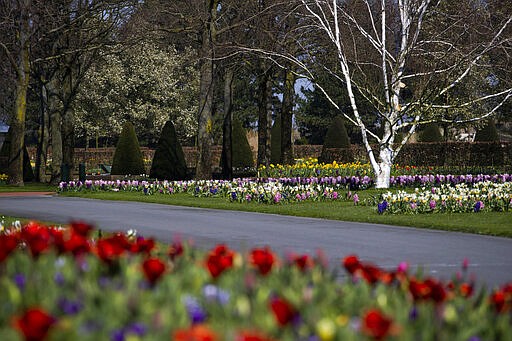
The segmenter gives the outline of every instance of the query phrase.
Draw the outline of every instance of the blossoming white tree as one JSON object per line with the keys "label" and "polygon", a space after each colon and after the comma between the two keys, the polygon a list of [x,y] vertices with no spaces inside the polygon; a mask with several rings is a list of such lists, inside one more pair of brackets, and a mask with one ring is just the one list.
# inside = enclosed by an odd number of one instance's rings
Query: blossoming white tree
{"label": "blossoming white tree", "polygon": [[[276,60],[283,57],[299,66],[303,76],[313,80],[335,107],[339,108],[313,70],[320,65],[338,80],[347,92],[350,102],[351,111],[343,113],[346,119],[358,127],[379,188],[389,188],[391,167],[401,148],[420,125],[435,121],[455,123],[475,122],[492,115],[512,96],[512,88],[503,85],[493,72],[493,51],[511,42],[510,30],[512,18],[509,12],[500,18],[492,17],[484,2],[466,0],[455,3],[441,0],[346,0],[297,0],[301,6],[297,9],[302,15],[302,27],[297,35],[297,44],[303,47],[303,52],[299,57],[262,51]],[[334,53],[336,64],[321,64],[326,53]],[[361,112],[362,102],[371,103],[372,112]],[[379,132],[370,130],[375,124],[380,127]],[[328,43],[320,47],[318,42],[324,40]],[[367,116],[374,118],[368,122]]]}
{"label": "blossoming white tree", "polygon": [[142,43],[114,53],[110,52],[102,55],[103,61],[91,68],[87,74],[78,95],[76,109],[77,125],[86,135],[116,136],[126,120],[130,120],[139,129],[138,134],[144,134],[150,138],[157,138],[165,122],[171,119],[176,127],[178,135],[181,139],[191,138],[197,131],[197,122],[195,116],[197,108],[198,76],[193,63],[195,59],[191,50],[186,50],[178,54],[173,48],[161,49],[155,43],[143,42]]}

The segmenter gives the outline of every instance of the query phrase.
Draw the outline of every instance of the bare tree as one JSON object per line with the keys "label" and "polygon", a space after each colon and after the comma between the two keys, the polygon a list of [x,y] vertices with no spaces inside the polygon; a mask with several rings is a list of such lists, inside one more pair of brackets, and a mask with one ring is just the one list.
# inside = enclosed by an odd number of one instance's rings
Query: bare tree
{"label": "bare tree", "polygon": [[[500,23],[490,23],[484,2],[462,1],[453,9],[443,0],[354,1],[324,0],[299,0],[302,26],[296,30],[297,45],[304,49],[299,56],[279,51],[258,51],[280,63],[284,59],[300,67],[302,76],[309,78],[320,88],[335,107],[340,108],[314,73],[312,66],[321,61],[312,32],[317,32],[326,37],[336,56],[336,64],[322,66],[336,78],[347,93],[350,100],[351,110],[343,113],[347,120],[359,128],[376,180],[376,188],[389,188],[391,167],[401,149],[419,125],[435,121],[455,123],[476,122],[492,115],[512,96],[512,88],[500,86],[499,81],[490,80],[494,77],[488,57],[493,50],[510,42],[512,37],[503,33],[511,26],[512,17],[509,13]],[[381,127],[382,133],[370,130],[371,126],[363,119],[364,113],[360,111],[363,101],[371,104],[374,124]],[[459,95],[461,87],[476,79],[488,85],[485,90]],[[485,26],[487,34],[478,34]],[[403,132],[403,138],[398,140],[399,132]]]}

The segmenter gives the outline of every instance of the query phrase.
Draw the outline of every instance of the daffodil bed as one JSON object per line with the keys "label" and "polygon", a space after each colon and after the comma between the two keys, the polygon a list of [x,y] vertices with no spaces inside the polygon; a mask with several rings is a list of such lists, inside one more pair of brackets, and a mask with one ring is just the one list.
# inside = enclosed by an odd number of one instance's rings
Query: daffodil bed
{"label": "daffodil bed", "polygon": [[399,264],[396,269],[383,269],[350,255],[340,260],[340,267],[348,274],[342,280],[319,252],[315,255],[290,254],[280,257],[267,247],[261,247],[240,253],[220,244],[206,253],[179,241],[165,246],[135,233],[104,235],[83,222],[73,222],[68,228],[46,227],[33,222],[21,228],[4,229],[0,235],[0,292],[2,296],[0,311],[0,340],[201,340],[384,340],[512,340],[512,282],[492,291],[478,290],[467,272],[467,261],[462,262],[460,272],[449,283],[411,273],[406,263]]}

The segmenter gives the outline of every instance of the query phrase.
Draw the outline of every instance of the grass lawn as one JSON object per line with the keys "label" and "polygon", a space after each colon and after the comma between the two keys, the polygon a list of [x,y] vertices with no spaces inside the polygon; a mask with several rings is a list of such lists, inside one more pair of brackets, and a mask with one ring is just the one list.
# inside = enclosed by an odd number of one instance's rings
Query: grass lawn
{"label": "grass lawn", "polygon": [[[378,215],[375,208],[361,205],[355,207],[352,202],[339,201],[331,202],[310,202],[276,205],[269,205],[254,203],[242,203],[230,202],[223,198],[200,198],[185,194],[162,195],[158,194],[147,196],[139,192],[68,192],[60,195],[83,197],[106,200],[118,200],[146,202],[175,205],[219,209],[257,212],[329,219],[348,221],[375,223],[435,229],[473,233],[508,237],[512,238],[512,212],[483,212],[476,214],[469,213],[451,214],[394,215]],[[56,187],[44,184],[34,183],[29,183],[22,187],[0,184],[0,192],[21,192],[56,191]],[[362,202],[366,198],[378,195],[379,190],[366,190],[358,193]]]}
{"label": "grass lawn", "polygon": [[[217,209],[234,210],[267,213],[328,219],[359,222],[375,223],[464,232],[499,236],[512,237],[512,212],[490,212],[450,214],[386,215],[378,215],[375,207],[363,206],[354,206],[352,202],[339,201],[329,202],[307,202],[277,205],[268,205],[256,203],[233,203],[224,198],[200,198],[185,194],[162,195],[158,194],[146,196],[139,192],[83,192],[79,193],[67,192],[62,196],[75,196],[106,200],[118,200],[148,202],[155,203]],[[380,192],[375,190],[359,191],[361,201]]]}

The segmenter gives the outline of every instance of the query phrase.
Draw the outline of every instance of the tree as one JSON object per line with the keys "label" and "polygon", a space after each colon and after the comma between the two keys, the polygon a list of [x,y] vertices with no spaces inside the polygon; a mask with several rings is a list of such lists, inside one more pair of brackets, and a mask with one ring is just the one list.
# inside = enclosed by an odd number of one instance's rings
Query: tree
{"label": "tree", "polygon": [[323,145],[321,155],[319,161],[326,163],[334,161],[328,157],[328,153],[327,149],[331,148],[335,148],[346,149],[350,148],[350,141],[342,116],[338,116],[333,119],[331,124],[326,134]]}
{"label": "tree", "polygon": [[[339,81],[347,93],[350,101],[351,112],[343,112],[346,120],[358,128],[376,179],[376,188],[389,188],[391,167],[401,149],[419,125],[435,121],[455,123],[472,122],[492,116],[512,95],[512,89],[489,79],[492,69],[488,56],[490,52],[510,41],[510,37],[503,34],[511,26],[512,18],[510,14],[499,22],[490,22],[484,4],[467,1],[454,3],[425,0],[374,1],[300,0],[303,29],[297,32],[298,46],[305,46],[304,53],[298,59],[295,55],[263,50],[266,55],[291,61],[301,68],[303,75],[315,82],[334,106],[338,107],[310,69],[319,55],[309,49],[315,42],[310,40],[317,35],[306,35],[304,30],[315,31],[327,38],[337,57],[337,65],[324,65]],[[370,103],[375,120],[383,126],[383,136],[369,130],[370,126],[363,119],[361,101]],[[478,82],[477,92],[473,86],[464,88],[472,82]],[[400,132],[404,132],[402,140],[397,139]],[[376,140],[377,146],[373,146],[371,140]]]}
{"label": "tree", "polygon": [[153,178],[164,180],[184,180],[187,176],[187,166],[182,148],[175,131],[174,125],[171,120],[167,121],[162,130],[158,145],[155,151],[149,176]]}
{"label": "tree", "polygon": [[123,126],[115,151],[111,171],[111,175],[138,175],[146,173],[143,158],[133,124],[127,120]]}
{"label": "tree", "polygon": [[[16,41],[4,42],[0,42],[0,47],[2,47],[16,75],[15,98],[14,112],[11,116],[10,122],[11,132],[11,140],[8,161],[8,170],[7,174],[9,183],[18,186],[23,186],[23,166],[24,162],[23,158],[25,131],[25,122],[30,73],[30,42],[32,31],[30,13],[32,3],[31,0],[19,0],[9,2],[10,6],[6,3],[1,6],[3,13],[1,20],[6,23],[13,23],[8,29],[16,37]],[[11,42],[11,49],[7,46]]]}
{"label": "tree", "polygon": [[424,129],[420,132],[420,142],[439,142],[443,141],[443,138],[440,132],[439,126],[435,123],[430,123],[426,125],[425,125]]}
{"label": "tree", "polygon": [[493,119],[488,119],[485,125],[476,132],[474,140],[476,142],[495,142],[500,141],[499,136]]}
{"label": "tree", "polygon": [[233,120],[233,167],[241,169],[254,166],[254,162],[252,153],[247,137],[246,131],[239,120]]}
{"label": "tree", "polygon": [[178,53],[174,47],[162,48],[150,41],[140,41],[137,45],[124,47],[118,44],[108,50],[99,53],[97,61],[86,74],[78,93],[75,108],[77,120],[78,135],[101,136],[113,137],[127,119],[141,129],[140,140],[155,144],[161,130],[167,120],[175,122],[178,137],[181,141],[185,141],[195,135],[197,129],[196,112],[198,87],[197,74],[193,61],[196,57],[194,51],[186,49]]}
{"label": "tree", "polygon": [[282,145],[281,138],[281,121],[279,116],[275,120],[271,130],[271,158],[270,160],[272,164],[277,164],[281,162],[281,149]]}

